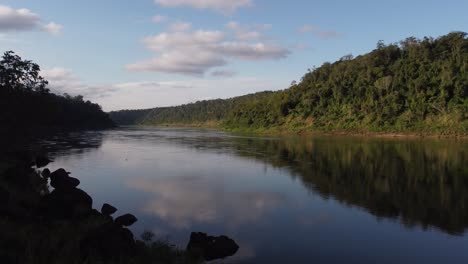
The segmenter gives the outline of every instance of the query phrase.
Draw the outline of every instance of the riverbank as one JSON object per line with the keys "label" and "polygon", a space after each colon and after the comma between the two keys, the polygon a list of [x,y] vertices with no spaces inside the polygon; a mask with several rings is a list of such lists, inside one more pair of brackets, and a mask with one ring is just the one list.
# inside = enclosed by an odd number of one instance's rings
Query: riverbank
{"label": "riverbank", "polygon": [[464,133],[453,131],[455,132],[443,132],[439,133],[427,130],[413,131],[395,131],[389,130],[375,131],[351,129],[350,130],[328,129],[293,128],[285,127],[257,128],[231,128],[227,127],[220,122],[216,122],[197,123],[181,123],[150,125],[137,125],[137,127],[166,127],[189,128],[198,128],[215,129],[240,135],[278,137],[305,136],[329,136],[352,137],[383,138],[404,138],[423,139],[421,138],[436,139],[440,138],[447,139],[468,139],[468,132]]}
{"label": "riverbank", "polygon": [[157,240],[151,231],[145,231],[138,239],[128,227],[139,220],[135,216],[121,212],[111,205],[105,203],[99,211],[94,209],[92,197],[78,187],[80,183],[79,179],[70,176],[70,172],[61,168],[52,172],[45,167],[52,161],[42,153],[34,153],[30,151],[10,148],[10,150],[3,149],[0,153],[0,259],[7,264],[20,264],[102,263],[202,263],[206,260],[222,258],[235,254],[238,248],[234,241],[226,237],[211,237],[201,233],[192,233],[186,250],[178,248],[166,240]]}

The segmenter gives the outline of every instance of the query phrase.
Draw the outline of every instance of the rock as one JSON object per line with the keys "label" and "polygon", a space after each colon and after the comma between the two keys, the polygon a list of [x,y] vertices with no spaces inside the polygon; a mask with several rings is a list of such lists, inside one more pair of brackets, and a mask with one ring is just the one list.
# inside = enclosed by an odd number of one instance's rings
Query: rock
{"label": "rock", "polygon": [[80,183],[81,182],[77,179],[69,176],[69,173],[67,172],[63,169],[59,169],[50,174],[50,176],[51,180],[50,185],[56,189],[71,189],[77,187]]}
{"label": "rock", "polygon": [[50,176],[52,177],[50,178],[59,177],[68,177],[70,173],[65,170],[66,169],[61,168],[59,169],[55,170],[57,171],[52,172]]}
{"label": "rock", "polygon": [[45,169],[41,172],[41,176],[45,179],[51,178],[50,177],[51,173],[49,169],[45,168],[47,169]]}
{"label": "rock", "polygon": [[86,216],[92,212],[92,198],[85,192],[81,190],[76,188],[71,189],[56,189],[42,199],[42,208],[46,211],[46,215],[47,214],[58,217],[67,218],[72,218]]}
{"label": "rock", "polygon": [[35,159],[35,163],[37,167],[37,168],[41,168],[46,166],[51,162],[53,161],[51,160],[46,156],[37,156]]}
{"label": "rock", "polygon": [[136,251],[136,244],[132,232],[127,229],[122,227],[115,223],[107,223],[89,232],[80,243],[80,249],[83,259],[85,259],[91,256],[99,260],[108,261],[110,260],[119,261],[119,263],[125,263],[129,258],[134,256]]}
{"label": "rock", "polygon": [[105,203],[105,205],[104,203],[101,209],[101,213],[107,216],[110,216],[116,212],[117,210],[116,208],[109,204]]}
{"label": "rock", "polygon": [[209,236],[204,233],[200,233],[192,232],[190,238],[190,240],[187,246],[187,251],[195,255],[203,257],[207,261],[211,261],[217,259],[221,259],[227,257],[232,256],[238,251],[239,247],[235,241],[226,236],[218,236],[220,237]]}
{"label": "rock", "polygon": [[120,216],[115,219],[114,221],[117,225],[124,226],[130,226],[134,224],[134,223],[138,221],[138,220],[134,215],[130,214],[126,214],[121,216]]}

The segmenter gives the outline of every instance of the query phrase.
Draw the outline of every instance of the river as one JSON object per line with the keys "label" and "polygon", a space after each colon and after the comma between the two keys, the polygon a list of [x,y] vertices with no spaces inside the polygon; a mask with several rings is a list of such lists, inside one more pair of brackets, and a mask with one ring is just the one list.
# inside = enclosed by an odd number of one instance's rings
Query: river
{"label": "river", "polygon": [[64,167],[82,181],[80,187],[92,196],[97,209],[106,201],[119,209],[118,213],[132,213],[140,219],[132,228],[136,235],[150,229],[160,239],[166,239],[184,248],[192,231],[200,231],[215,235],[228,235],[238,242],[240,249],[236,255],[227,259],[223,263],[468,263],[468,141],[458,140],[413,139],[383,139],[356,137],[298,137],[270,138],[238,136],[210,129],[125,127],[109,131],[74,133],[64,136],[58,136],[42,143],[56,161],[48,167],[52,169]]}

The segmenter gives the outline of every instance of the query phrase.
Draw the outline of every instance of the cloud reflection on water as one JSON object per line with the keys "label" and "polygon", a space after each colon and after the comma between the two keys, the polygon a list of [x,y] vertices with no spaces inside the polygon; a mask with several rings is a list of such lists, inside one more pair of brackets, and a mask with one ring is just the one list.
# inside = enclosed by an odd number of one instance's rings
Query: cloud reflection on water
{"label": "cloud reflection on water", "polygon": [[227,223],[227,225],[233,227],[255,221],[274,209],[287,203],[287,199],[285,195],[281,193],[270,191],[243,191],[227,189],[221,185],[211,183],[208,178],[196,177],[173,177],[169,178],[149,179],[136,179],[126,183],[130,188],[149,193],[153,195],[151,199],[144,203],[142,210],[146,213],[158,216],[174,228],[181,229],[187,229],[196,223]]}

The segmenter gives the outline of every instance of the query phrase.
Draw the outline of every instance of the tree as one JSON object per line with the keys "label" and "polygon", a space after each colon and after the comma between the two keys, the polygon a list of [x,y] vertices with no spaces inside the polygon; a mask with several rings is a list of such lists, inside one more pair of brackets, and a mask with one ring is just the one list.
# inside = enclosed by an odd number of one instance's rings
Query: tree
{"label": "tree", "polygon": [[47,93],[50,91],[45,87],[49,84],[43,77],[39,75],[40,70],[40,66],[28,60],[22,60],[20,56],[16,55],[13,51],[8,51],[4,53],[4,54],[0,63],[0,86],[4,89],[9,89],[18,90],[23,89],[29,91],[34,91],[42,93]]}

